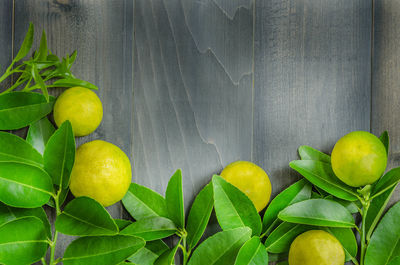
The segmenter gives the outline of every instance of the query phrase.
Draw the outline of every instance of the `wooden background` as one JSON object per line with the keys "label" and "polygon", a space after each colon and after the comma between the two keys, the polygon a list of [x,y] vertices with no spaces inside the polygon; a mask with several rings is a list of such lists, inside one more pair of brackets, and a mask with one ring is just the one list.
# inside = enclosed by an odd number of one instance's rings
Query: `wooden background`
{"label": "wooden background", "polygon": [[[185,200],[188,207],[199,189],[226,165],[237,160],[251,160],[264,168],[270,176],[275,195],[297,179],[298,175],[288,168],[289,161],[297,158],[297,146],[304,144],[329,152],[338,138],[353,130],[366,130],[378,134],[387,129],[391,137],[391,167],[400,163],[400,43],[400,1],[394,0],[94,0],[0,0],[0,66],[4,69],[18,49],[30,22],[36,26],[36,46],[43,28],[47,32],[50,50],[61,56],[78,49],[78,58],[73,70],[79,78],[85,79],[98,85],[104,108],[104,119],[99,129],[91,135],[78,140],[78,144],[100,138],[120,146],[130,157],[133,164],[133,181],[164,193],[169,178],[177,168],[183,168]],[[108,208],[114,217],[127,217],[120,204]],[[60,256],[71,238],[65,236],[56,255]]]}

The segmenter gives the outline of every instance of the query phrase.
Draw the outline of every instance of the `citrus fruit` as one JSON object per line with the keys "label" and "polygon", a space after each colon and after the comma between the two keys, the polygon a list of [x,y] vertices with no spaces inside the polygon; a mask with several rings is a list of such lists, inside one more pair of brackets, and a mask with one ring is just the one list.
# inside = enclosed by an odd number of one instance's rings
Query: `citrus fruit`
{"label": "citrus fruit", "polygon": [[71,173],[70,190],[75,197],[84,196],[90,197],[96,200],[104,206],[109,206],[117,202],[123,198],[129,188],[131,181],[131,167],[130,160],[122,150],[113,144],[100,140],[96,140],[84,144],[79,147],[76,152],[75,162]]}
{"label": "citrus fruit", "polygon": [[239,189],[248,196],[253,203],[259,213],[268,204],[271,194],[271,184],[267,174],[262,168],[258,166],[253,163],[246,161],[238,161],[230,164],[224,168],[220,175],[227,181]]}
{"label": "citrus fruit", "polygon": [[331,162],[333,171],[339,179],[348,185],[354,187],[358,187],[373,183],[378,180],[385,170],[387,162],[387,157],[386,150],[382,142],[375,136],[369,132],[361,131],[355,131],[344,136],[338,140],[333,149],[331,156]]}
{"label": "citrus fruit", "polygon": [[58,97],[54,106],[54,110],[53,113],[55,122],[59,128],[64,121],[69,120],[71,123],[73,130],[75,136],[84,136],[93,132],[100,124],[102,119],[103,113],[102,103],[96,94],[88,88],[78,87],[73,87],[66,90]]}
{"label": "citrus fruit", "polygon": [[327,232],[320,230],[310,230],[298,236],[292,243],[290,247],[289,254],[289,265],[344,265],[345,261],[345,254],[343,248],[341,244],[334,236]]}

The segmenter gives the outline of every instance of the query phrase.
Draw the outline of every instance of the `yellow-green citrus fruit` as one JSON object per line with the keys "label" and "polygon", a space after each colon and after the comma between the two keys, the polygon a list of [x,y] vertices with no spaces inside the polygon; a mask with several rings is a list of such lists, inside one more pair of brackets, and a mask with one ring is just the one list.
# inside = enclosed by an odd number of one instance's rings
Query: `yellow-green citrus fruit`
{"label": "yellow-green citrus fruit", "polygon": [[333,149],[331,156],[331,162],[333,171],[339,179],[348,185],[354,187],[358,187],[373,183],[379,179],[384,172],[387,164],[387,155],[385,147],[379,139],[371,133],[363,131],[355,131],[344,136],[338,140]]}
{"label": "yellow-green citrus fruit", "polygon": [[238,161],[230,164],[224,168],[220,175],[227,181],[239,189],[248,196],[253,203],[258,212],[264,209],[268,203],[271,195],[271,184],[267,174],[262,168],[258,166],[253,163],[246,161]]}
{"label": "yellow-green citrus fruit", "polygon": [[310,230],[298,236],[292,243],[290,247],[289,254],[289,265],[344,265],[345,261],[345,254],[342,246],[340,242],[333,236],[329,233],[321,230]]}
{"label": "yellow-green citrus fruit", "polygon": [[58,97],[54,106],[54,110],[53,113],[55,122],[59,128],[63,122],[67,120],[71,121],[72,128],[75,136],[84,136],[89,134],[96,130],[96,128],[100,125],[103,115],[103,111],[102,104],[98,96],[94,92],[87,88],[79,87],[73,87],[66,90]]}
{"label": "yellow-green citrus fruit", "polygon": [[70,190],[75,197],[84,196],[90,197],[96,200],[104,206],[109,206],[121,200],[127,192],[131,182],[131,167],[130,160],[122,150],[113,144],[100,140],[96,140],[84,144],[77,149],[76,153],[75,162],[71,173]]}

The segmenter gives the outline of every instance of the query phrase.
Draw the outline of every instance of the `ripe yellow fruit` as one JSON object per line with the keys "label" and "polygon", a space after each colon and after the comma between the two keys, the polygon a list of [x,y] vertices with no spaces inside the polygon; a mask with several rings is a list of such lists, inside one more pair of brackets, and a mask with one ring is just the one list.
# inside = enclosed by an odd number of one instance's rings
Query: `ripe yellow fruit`
{"label": "ripe yellow fruit", "polygon": [[334,236],[327,232],[320,230],[310,230],[298,236],[292,243],[290,247],[289,254],[289,265],[344,265],[345,261],[345,253],[341,244]]}
{"label": "ripe yellow fruit", "polygon": [[387,155],[385,147],[379,138],[368,132],[362,131],[356,131],[348,134],[339,139],[333,149],[331,156],[332,169],[338,178],[349,186],[356,187],[364,186],[376,182],[384,172],[387,164]]}
{"label": "ripe yellow fruit", "polygon": [[248,196],[253,203],[257,210],[259,212],[265,208],[269,201],[271,194],[271,184],[267,174],[262,168],[258,166],[253,163],[246,161],[238,161],[230,164],[224,168],[220,175],[227,181],[239,189]]}
{"label": "ripe yellow fruit", "polygon": [[131,182],[131,167],[130,160],[122,150],[113,144],[100,140],[96,140],[84,144],[77,149],[76,153],[75,162],[71,173],[70,190],[75,197],[84,196],[90,197],[96,200],[104,206],[109,206],[121,200],[127,192]]}
{"label": "ripe yellow fruit", "polygon": [[64,121],[69,120],[71,123],[73,130],[75,136],[84,136],[89,134],[96,130],[96,128],[100,125],[103,115],[103,111],[102,104],[98,96],[94,92],[87,88],[79,87],[73,87],[66,90],[58,97],[54,107],[53,113],[55,122],[59,128]]}

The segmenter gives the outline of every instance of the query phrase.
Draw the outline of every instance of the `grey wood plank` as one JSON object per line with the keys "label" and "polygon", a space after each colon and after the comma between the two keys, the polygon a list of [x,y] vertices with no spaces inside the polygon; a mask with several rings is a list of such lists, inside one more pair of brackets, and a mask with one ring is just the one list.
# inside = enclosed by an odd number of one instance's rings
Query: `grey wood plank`
{"label": "grey wood plank", "polygon": [[[400,2],[392,0],[386,1],[374,0],[374,21],[372,79],[372,106],[371,129],[374,134],[378,135],[383,131],[388,130],[390,138],[390,151],[388,165],[388,169],[399,166],[400,158],[400,120],[398,114],[400,110],[400,89],[399,91],[400,78],[399,74],[400,68],[400,49],[398,42],[400,35]],[[399,188],[393,195],[390,205],[400,199]]]}
{"label": "grey wood plank", "polygon": [[136,182],[154,189],[163,194],[170,177],[177,168],[182,168],[186,206],[190,204],[197,193],[211,178],[212,174],[219,173],[224,166],[235,160],[251,160],[252,120],[252,61],[253,1],[209,0],[194,1],[174,0],[138,0],[135,7],[134,124],[133,136],[134,172]]}
{"label": "grey wood plank", "polygon": [[[21,43],[29,22],[33,22],[36,28],[35,45],[38,45],[42,29],[46,30],[50,49],[56,54],[62,56],[77,49],[78,55],[73,71],[77,77],[95,83],[99,88],[98,94],[103,104],[104,114],[102,124],[92,135],[76,139],[78,145],[94,139],[102,139],[116,144],[131,157],[132,100],[133,93],[132,88],[132,65],[133,11],[133,1],[129,0],[84,0],[78,1],[66,0],[60,1],[42,0],[36,1],[20,0],[15,2],[15,44],[17,49]],[[61,235],[56,255],[61,256],[67,245],[73,238]],[[107,208],[113,217],[121,218],[123,209],[119,203]],[[62,90],[55,90],[53,94],[58,95]]]}
{"label": "grey wood plank", "polygon": [[[0,2],[0,51],[1,49],[0,56],[0,75],[2,75],[8,66],[11,62],[12,58],[12,34],[13,12],[13,0],[5,0]],[[0,91],[9,86],[11,79],[8,79],[0,84]]]}
{"label": "grey wood plank", "polygon": [[309,145],[330,153],[334,143],[343,135],[354,130],[370,130],[370,96],[371,92],[370,79],[370,66],[371,2],[362,0],[323,0],[319,1],[301,0],[256,1],[255,46],[255,71],[253,160],[264,168],[270,174],[274,196],[299,177],[288,165],[291,160],[297,159],[297,148],[301,145]]}

